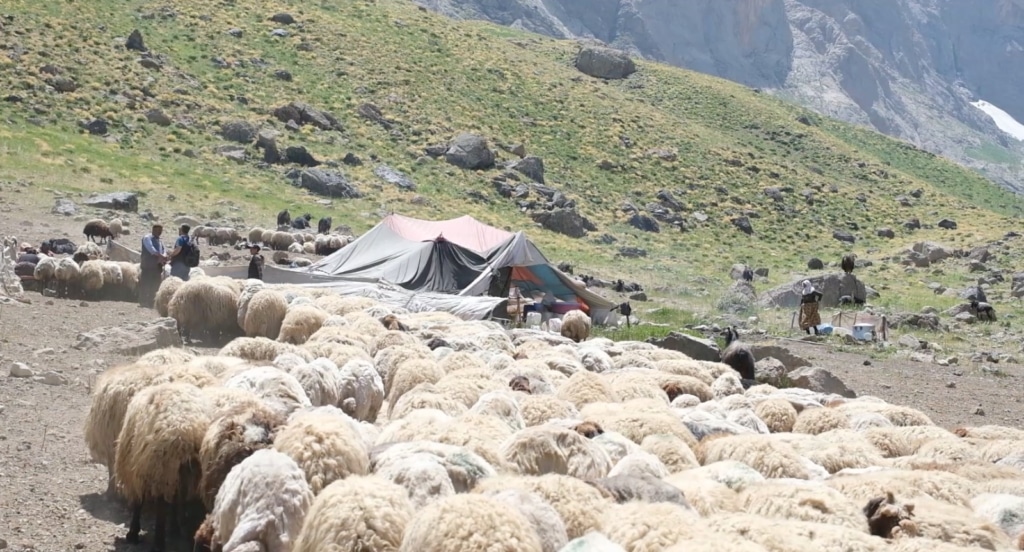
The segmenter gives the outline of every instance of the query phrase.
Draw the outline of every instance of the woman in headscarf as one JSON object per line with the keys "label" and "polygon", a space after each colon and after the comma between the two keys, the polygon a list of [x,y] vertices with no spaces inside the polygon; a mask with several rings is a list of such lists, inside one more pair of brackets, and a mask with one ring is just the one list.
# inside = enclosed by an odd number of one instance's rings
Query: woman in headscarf
{"label": "woman in headscarf", "polygon": [[823,295],[813,286],[809,280],[805,280],[801,283],[802,287],[801,304],[799,322],[800,328],[810,334],[813,328],[814,335],[819,335],[818,325],[822,324],[818,308],[819,302]]}

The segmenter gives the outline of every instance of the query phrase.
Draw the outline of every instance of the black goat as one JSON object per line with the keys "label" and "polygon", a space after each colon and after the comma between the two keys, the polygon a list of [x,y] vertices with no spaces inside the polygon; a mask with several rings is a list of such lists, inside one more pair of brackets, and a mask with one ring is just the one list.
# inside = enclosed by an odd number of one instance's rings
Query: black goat
{"label": "black goat", "polygon": [[742,381],[745,388],[754,383],[756,374],[755,367],[755,360],[749,346],[739,341],[739,335],[735,327],[730,327],[725,330],[726,349],[722,353],[722,358],[721,362],[728,365],[739,373]]}
{"label": "black goat", "polygon": [[855,266],[856,254],[849,254],[843,256],[841,260],[841,268],[845,273],[850,274],[854,270]]}
{"label": "black goat", "polygon": [[630,317],[632,310],[630,303],[627,301],[616,306],[611,309],[613,311],[618,311],[626,320],[627,324],[627,328],[631,328],[631,322]]}
{"label": "black goat", "polygon": [[291,221],[291,226],[295,229],[306,229],[310,228],[310,221],[313,216],[307,213],[302,216]]}
{"label": "black goat", "polygon": [[754,278],[754,273],[752,269],[748,266],[743,269],[742,275],[742,279],[747,282],[752,282]]}
{"label": "black goat", "polygon": [[332,217],[321,217],[318,222],[318,233],[323,234],[329,233],[332,225]]}
{"label": "black goat", "polygon": [[971,309],[979,320],[986,320],[992,322],[996,321],[996,314],[992,305],[986,302],[972,301],[970,304]]}
{"label": "black goat", "polygon": [[278,226],[284,226],[289,225],[291,221],[291,217],[289,211],[286,209],[279,212],[277,216],[277,222]]}

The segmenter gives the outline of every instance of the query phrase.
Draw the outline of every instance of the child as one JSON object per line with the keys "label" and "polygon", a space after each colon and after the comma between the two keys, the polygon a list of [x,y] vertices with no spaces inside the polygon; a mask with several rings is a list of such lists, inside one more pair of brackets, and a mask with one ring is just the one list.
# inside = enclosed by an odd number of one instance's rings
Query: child
{"label": "child", "polygon": [[256,279],[263,280],[264,257],[260,254],[261,247],[257,244],[251,244],[250,247],[251,258],[248,269],[248,279]]}

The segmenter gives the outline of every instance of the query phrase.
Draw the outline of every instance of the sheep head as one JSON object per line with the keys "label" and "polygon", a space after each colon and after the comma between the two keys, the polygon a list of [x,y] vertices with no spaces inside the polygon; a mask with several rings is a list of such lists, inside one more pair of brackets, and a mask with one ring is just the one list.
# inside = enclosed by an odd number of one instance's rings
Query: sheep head
{"label": "sheep head", "polygon": [[528,394],[532,394],[529,381],[527,377],[521,375],[513,377],[510,381],[509,384],[510,389],[514,391],[520,391]]}
{"label": "sheep head", "polygon": [[212,522],[212,517],[208,515],[195,533],[193,538],[194,542],[194,551],[199,552],[213,552],[213,540],[214,530]]}
{"label": "sheep head", "polygon": [[963,438],[967,437],[969,433],[969,429],[965,427],[958,427],[953,430],[953,433],[959,437]]}
{"label": "sheep head", "polygon": [[662,384],[661,388],[666,394],[668,398],[669,402],[671,402],[680,395],[685,394],[685,392],[678,383],[671,382],[667,382]]}
{"label": "sheep head", "polygon": [[380,321],[384,327],[391,331],[409,331],[408,327],[401,323],[395,314],[390,314],[380,319]]}
{"label": "sheep head", "polygon": [[589,439],[593,438],[604,433],[603,428],[598,423],[591,421],[585,421],[576,425],[573,429],[580,434]]}
{"label": "sheep head", "polygon": [[904,536],[915,537],[918,533],[916,523],[912,520],[914,507],[913,503],[897,503],[892,492],[887,492],[885,497],[877,497],[868,502],[863,511],[868,520],[871,535],[889,539],[898,538]]}

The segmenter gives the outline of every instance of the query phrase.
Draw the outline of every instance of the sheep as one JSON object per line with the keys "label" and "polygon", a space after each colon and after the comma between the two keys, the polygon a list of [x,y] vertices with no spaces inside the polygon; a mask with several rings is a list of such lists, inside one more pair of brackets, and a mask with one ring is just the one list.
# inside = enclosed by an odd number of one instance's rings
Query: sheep
{"label": "sheep", "polygon": [[236,372],[229,371],[221,376],[224,387],[246,390],[251,391],[277,411],[286,416],[299,409],[312,407],[311,402],[297,379],[293,376],[277,368],[266,366],[255,367],[251,368],[243,366]]}
{"label": "sheep", "polygon": [[764,477],[775,478],[810,479],[812,474],[793,447],[779,440],[760,435],[734,435],[730,436],[710,436],[701,441],[694,451],[699,461],[704,465],[731,459],[743,462],[760,472]]}
{"label": "sheep", "polygon": [[540,539],[543,552],[559,552],[567,543],[567,535],[564,523],[552,506],[540,498],[537,494],[516,489],[505,489],[507,490],[490,491],[482,494],[514,509],[523,515],[531,525]]}
{"label": "sheep", "polygon": [[111,237],[116,239],[121,236],[124,232],[124,223],[120,218],[112,219],[108,225],[110,232],[112,235]]}
{"label": "sheep", "polygon": [[339,411],[336,415],[321,409],[310,411],[298,412],[279,431],[274,441],[274,449],[289,455],[303,468],[315,496],[332,482],[353,475],[367,475],[369,471],[369,453],[358,432],[355,422]]}
{"label": "sheep", "polygon": [[393,314],[390,314],[380,319],[381,324],[390,331],[395,331],[408,332],[409,328],[404,324]]}
{"label": "sheep", "polygon": [[856,255],[851,253],[846,255],[842,256],[841,261],[841,267],[844,273],[849,274],[853,272],[855,265]]}
{"label": "sheep", "polygon": [[49,289],[56,279],[56,273],[58,262],[56,258],[40,254],[39,262],[33,267],[33,277],[38,283],[41,289]]}
{"label": "sheep", "polygon": [[558,513],[565,524],[568,538],[573,539],[578,538],[591,531],[597,529],[601,513],[612,502],[594,487],[579,479],[564,475],[547,474],[539,476],[498,476],[481,479],[471,492],[476,493],[486,493],[497,490],[516,489],[535,493],[551,505]]}
{"label": "sheep", "polygon": [[651,503],[664,502],[676,504],[689,509],[690,507],[682,492],[677,488],[659,478],[648,476],[612,475],[606,478],[587,481],[609,498],[620,504],[635,501]]}
{"label": "sheep", "polygon": [[311,305],[301,305],[294,308],[290,308],[283,319],[277,341],[299,345],[304,344],[322,325],[328,316],[326,312]]}
{"label": "sheep", "polygon": [[767,482],[762,484],[749,486],[739,493],[739,502],[744,512],[761,516],[783,520],[797,520],[838,525],[862,532],[868,532],[868,517],[860,506],[834,489],[819,485],[814,486],[776,482]]}
{"label": "sheep", "polygon": [[117,438],[121,431],[128,404],[136,394],[146,387],[172,382],[187,382],[202,388],[216,382],[209,373],[202,369],[186,365],[158,366],[149,366],[142,364],[129,364],[114,367],[105,371],[98,376],[92,388],[89,410],[86,417],[84,436],[92,460],[108,467],[108,494],[114,494],[114,468]]}
{"label": "sheep", "polygon": [[[260,402],[250,404],[241,404],[229,408],[209,426],[204,435],[199,454],[202,477],[199,483],[200,497],[208,510],[212,510],[217,493],[228,473],[238,464],[256,451],[269,447],[272,443],[274,434],[277,428],[286,422],[283,415]],[[254,394],[253,399],[258,400]]]}
{"label": "sheep", "polygon": [[511,509],[502,502],[486,496],[477,494],[461,494],[448,497],[428,506],[416,514],[408,524],[398,552],[418,552],[430,550],[443,550],[447,552],[542,552],[542,547],[539,537],[526,517],[516,509]]}
{"label": "sheep", "polygon": [[263,234],[267,231],[262,228],[258,227],[253,227],[249,232],[247,236],[247,240],[249,244],[259,244],[263,242]]}
{"label": "sheep", "polygon": [[353,476],[329,484],[315,499],[292,551],[297,552],[316,552],[326,550],[360,550],[375,551],[398,550],[407,525],[414,516],[414,509],[402,487],[377,476]]}
{"label": "sheep", "polygon": [[726,328],[725,334],[726,342],[726,349],[721,353],[722,362],[728,365],[738,373],[742,379],[743,387],[748,389],[755,381],[755,360],[749,346],[739,341],[739,335],[735,327]]}
{"label": "sheep", "polygon": [[204,434],[209,423],[209,402],[199,388],[187,383],[166,383],[144,389],[133,397],[127,408],[122,429],[118,437],[114,469],[116,486],[119,494],[132,506],[132,516],[126,542],[138,545],[141,526],[141,513],[143,505],[149,503],[154,505],[156,525],[153,541],[153,549],[162,549],[166,539],[165,526],[168,505],[184,510],[187,501],[194,498],[198,488],[199,454]]}
{"label": "sheep", "polygon": [[106,243],[107,240],[115,237],[107,223],[100,219],[93,219],[87,222],[83,230],[84,234],[89,241],[94,243],[96,242],[95,237],[100,239],[99,243]]}
{"label": "sheep", "polygon": [[287,314],[288,306],[284,296],[278,291],[271,289],[262,289],[254,294],[249,301],[242,327],[247,337],[263,337],[274,340],[278,338],[285,318]]}
{"label": "sheep", "polygon": [[86,242],[77,248],[73,256],[76,262],[80,264],[86,260],[98,260],[103,258],[104,256],[103,250],[94,242]]}
{"label": "sheep", "polygon": [[869,531],[872,535],[887,539],[897,538],[903,535],[917,536],[917,527],[913,520],[914,505],[910,503],[897,503],[892,492],[886,492],[885,496],[874,498],[865,505],[862,511],[868,521]]}
{"label": "sheep", "polygon": [[168,276],[162,280],[155,296],[154,303],[154,308],[161,317],[167,317],[170,302],[174,295],[185,283],[183,279],[173,276]]}
{"label": "sheep", "polygon": [[95,299],[99,299],[98,295],[104,284],[104,280],[103,261],[97,260],[88,260],[82,264],[81,269],[80,283],[82,292],[85,297]]}
{"label": "sheep", "polygon": [[371,469],[377,475],[405,487],[414,506],[420,508],[446,496],[470,491],[489,478],[496,476],[495,468],[482,457],[465,447],[425,440],[418,440],[406,442],[387,442],[391,438],[382,433],[378,440],[380,444],[371,450]]}
{"label": "sheep", "polygon": [[168,316],[177,320],[179,332],[187,341],[194,336],[209,339],[221,339],[225,337],[233,337],[240,333],[237,323],[238,295],[235,291],[226,285],[222,285],[214,279],[203,278],[186,281],[174,294],[168,305]]}
{"label": "sheep", "polygon": [[612,467],[612,462],[604,450],[576,431],[550,426],[535,426],[517,432],[501,445],[501,454],[507,462],[516,467],[520,473],[534,475],[549,473],[565,474],[584,479],[598,479],[606,476]]}
{"label": "sheep", "polygon": [[772,433],[792,432],[796,423],[798,416],[797,412],[790,402],[783,399],[773,399],[769,398],[758,403],[755,407],[755,413],[767,426]]}
{"label": "sheep", "polygon": [[609,508],[602,513],[599,530],[611,540],[621,545],[628,552],[638,552],[652,550],[662,550],[684,538],[694,538],[699,536],[702,530],[698,515],[691,509],[682,505],[665,502],[650,503],[638,502],[631,502]]}
{"label": "sheep", "polygon": [[319,358],[309,363],[303,363],[291,368],[287,371],[297,379],[310,399],[312,406],[335,406],[340,403],[339,390],[339,369],[333,362],[325,358]]}
{"label": "sheep", "polygon": [[57,296],[62,298],[71,297],[79,294],[81,290],[80,282],[81,278],[81,272],[79,264],[70,258],[65,257],[59,260],[54,271],[54,277],[56,281],[56,288]]}
{"label": "sheep", "polygon": [[268,244],[273,251],[287,251],[289,246],[296,243],[295,235],[289,232],[276,231],[272,233],[269,240],[264,239],[264,243]]}
{"label": "sheep", "polygon": [[270,362],[282,354],[291,353],[298,355],[308,362],[314,359],[313,354],[307,349],[262,337],[251,338],[247,337],[242,337],[232,340],[219,351],[218,355],[223,356],[237,357],[254,362]]}
{"label": "sheep", "polygon": [[560,330],[560,335],[570,339],[577,343],[584,341],[589,337],[591,329],[591,319],[583,312],[579,310],[571,310],[562,317],[562,326]]}
{"label": "sheep", "polygon": [[267,552],[289,552],[298,536],[313,502],[313,495],[301,469],[290,457],[271,449],[263,449],[255,452],[243,460],[228,473],[209,515],[195,535],[196,548],[210,550],[259,550]]}

